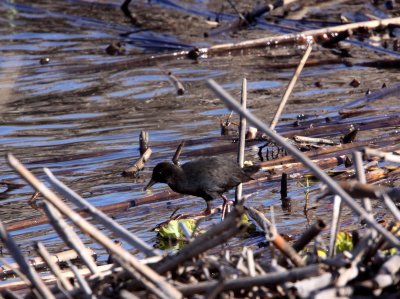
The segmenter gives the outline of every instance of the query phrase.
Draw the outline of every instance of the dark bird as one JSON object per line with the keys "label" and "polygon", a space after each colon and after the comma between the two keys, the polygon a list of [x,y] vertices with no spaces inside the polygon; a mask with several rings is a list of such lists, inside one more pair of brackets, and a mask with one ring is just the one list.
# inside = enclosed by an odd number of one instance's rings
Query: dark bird
{"label": "dark bird", "polygon": [[207,205],[206,209],[202,213],[194,215],[209,215],[211,212],[211,205],[210,201],[220,196],[224,201],[225,205],[228,200],[224,194],[225,192],[241,183],[253,180],[251,176],[259,170],[261,166],[246,166],[242,168],[233,160],[220,157],[207,157],[188,162],[180,166],[167,162],[161,162],[154,167],[151,180],[143,190],[146,190],[156,183],[166,183],[174,191],[178,193],[192,195],[200,197],[206,201]]}

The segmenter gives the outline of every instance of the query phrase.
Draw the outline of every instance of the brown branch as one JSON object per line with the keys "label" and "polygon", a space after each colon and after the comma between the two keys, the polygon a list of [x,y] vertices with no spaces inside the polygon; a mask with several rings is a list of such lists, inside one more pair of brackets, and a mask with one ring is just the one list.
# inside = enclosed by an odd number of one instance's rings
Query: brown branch
{"label": "brown branch", "polygon": [[[242,277],[233,279],[229,279],[224,282],[223,291],[232,290],[249,289],[255,286],[263,286],[270,285],[275,286],[287,282],[300,280],[320,275],[323,273],[323,267],[320,265],[312,265],[298,268],[287,271],[270,273],[263,275],[259,275],[255,277]],[[182,293],[183,295],[188,296],[200,293],[203,293],[212,288],[214,288],[221,282],[217,281],[209,281],[205,282],[200,282],[195,284],[183,286],[178,288]]]}
{"label": "brown branch", "polygon": [[152,149],[148,148],[147,149],[144,153],[134,164],[134,165],[126,169],[122,172],[122,175],[126,176],[130,176],[135,175],[141,170],[144,168],[145,164],[149,159],[152,153]]}

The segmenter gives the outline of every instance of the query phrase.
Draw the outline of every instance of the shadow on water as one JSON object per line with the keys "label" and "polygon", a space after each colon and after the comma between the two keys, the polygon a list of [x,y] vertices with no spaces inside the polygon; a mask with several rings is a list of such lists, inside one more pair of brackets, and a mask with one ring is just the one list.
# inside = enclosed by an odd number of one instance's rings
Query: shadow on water
{"label": "shadow on water", "polygon": [[[310,25],[300,23],[271,26],[265,21],[247,31],[227,33],[206,40],[202,34],[208,30],[207,17],[214,18],[221,7],[202,1],[187,1],[179,4],[171,1],[143,1],[137,13],[142,26],[134,27],[119,11],[119,1],[34,1],[27,3],[16,1],[1,1],[0,6],[0,89],[0,115],[1,153],[12,152],[39,177],[43,178],[42,167],[48,167],[65,183],[95,205],[104,205],[143,197],[167,189],[162,185],[156,185],[150,192],[141,191],[149,178],[153,166],[164,159],[171,159],[180,140],[189,140],[182,155],[182,160],[191,160],[201,151],[232,143],[220,137],[219,121],[230,111],[205,87],[205,79],[214,78],[239,99],[241,77],[248,77],[249,108],[259,117],[269,123],[294,68],[273,68],[273,64],[296,64],[304,51],[301,47],[270,48],[233,55],[222,55],[196,61],[183,58],[163,60],[160,65],[180,78],[188,91],[182,96],[177,96],[174,87],[158,64],[133,64],[150,56],[211,45],[218,42],[228,42],[304,29]],[[304,112],[316,119],[330,113],[339,116],[332,108],[363,96],[368,89],[379,90],[383,82],[389,83],[398,81],[398,70],[383,70],[365,67],[351,67],[340,61],[333,65],[316,64],[305,69],[292,96],[293,104],[286,107],[278,131],[289,131],[299,114]],[[247,202],[268,215],[271,206],[275,206],[276,224],[282,233],[296,235],[317,218],[330,217],[331,201],[313,202],[307,217],[303,214],[304,191],[299,178],[293,177],[289,184],[292,200],[291,211],[282,210],[279,194],[279,181],[264,181],[244,192],[254,193]],[[179,199],[135,207],[113,216],[127,228],[152,244],[156,242],[154,233],[148,229],[165,219],[178,207],[184,212],[203,210],[204,200],[182,195]],[[34,190],[26,186],[1,193],[0,217],[3,222],[8,223],[40,216],[42,211],[32,209],[27,202]],[[43,240],[52,252],[62,250],[59,240],[46,224],[37,227],[12,232],[27,253],[32,249],[30,241]],[[138,137],[141,130],[148,130],[153,154],[145,169],[134,179],[120,176],[121,172],[139,156]],[[380,54],[354,46],[351,51],[353,57],[364,59],[383,58]],[[122,42],[126,53],[119,56],[108,56],[104,50],[114,41]],[[20,180],[1,157],[0,162],[0,179]],[[394,97],[389,97],[373,106],[395,112],[399,110]],[[320,60],[334,57],[330,50],[319,47],[309,59]],[[360,133],[361,140],[376,137],[389,128],[378,128],[373,131]],[[260,144],[249,145],[246,159],[258,161],[257,151]],[[257,245],[259,239],[237,240],[233,244]],[[350,228],[356,221],[347,210],[343,217]],[[99,250],[101,260],[107,257],[105,253],[88,239],[84,239],[87,245]],[[361,80],[361,86],[355,88],[348,85],[354,77]],[[227,11],[224,19],[235,19],[234,15]],[[250,9],[254,3],[242,3],[244,9]],[[41,64],[40,59],[50,58],[49,64]],[[234,146],[229,151],[221,153],[234,155]],[[220,220],[217,214],[208,223]],[[377,203],[377,213],[385,214]],[[132,4],[134,10],[140,4]]]}

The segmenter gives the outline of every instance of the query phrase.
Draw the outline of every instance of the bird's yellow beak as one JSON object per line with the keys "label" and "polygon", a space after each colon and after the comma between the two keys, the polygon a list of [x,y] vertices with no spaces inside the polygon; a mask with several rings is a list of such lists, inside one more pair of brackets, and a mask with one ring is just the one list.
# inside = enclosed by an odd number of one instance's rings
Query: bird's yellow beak
{"label": "bird's yellow beak", "polygon": [[145,191],[151,187],[158,182],[154,181],[156,180],[151,179],[147,185],[145,186],[143,190]]}

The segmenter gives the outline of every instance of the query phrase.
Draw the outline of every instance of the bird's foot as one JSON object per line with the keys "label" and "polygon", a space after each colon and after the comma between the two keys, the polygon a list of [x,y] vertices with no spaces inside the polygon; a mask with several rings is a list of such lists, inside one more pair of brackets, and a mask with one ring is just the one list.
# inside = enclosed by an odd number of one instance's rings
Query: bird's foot
{"label": "bird's foot", "polygon": [[230,212],[230,208],[231,204],[233,207],[234,203],[235,202],[227,200],[225,203],[225,200],[222,206],[222,211],[221,220],[225,220],[224,219],[226,215],[226,214]]}
{"label": "bird's foot", "polygon": [[173,215],[171,218],[156,225],[152,230],[153,231],[158,229],[169,224],[170,221],[176,220],[189,219],[193,219],[197,220],[203,218],[213,215],[221,211],[221,210],[220,206],[216,208],[208,210],[209,209],[207,209],[199,213],[185,214],[181,214]]}

